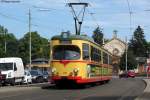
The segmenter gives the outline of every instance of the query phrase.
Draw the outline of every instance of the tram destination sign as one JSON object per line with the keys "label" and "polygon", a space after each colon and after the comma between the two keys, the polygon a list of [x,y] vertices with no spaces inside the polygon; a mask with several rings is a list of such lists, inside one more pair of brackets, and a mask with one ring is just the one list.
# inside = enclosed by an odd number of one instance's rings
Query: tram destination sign
{"label": "tram destination sign", "polygon": [[73,43],[69,40],[61,40],[60,43],[63,44],[71,44]]}

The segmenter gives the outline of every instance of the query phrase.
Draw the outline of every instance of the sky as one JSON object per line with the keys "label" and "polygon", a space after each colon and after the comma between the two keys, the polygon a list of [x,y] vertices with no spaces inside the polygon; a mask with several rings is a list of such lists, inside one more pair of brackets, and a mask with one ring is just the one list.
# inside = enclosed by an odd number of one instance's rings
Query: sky
{"label": "sky", "polygon": [[[126,35],[128,38],[128,40],[132,37],[133,33],[139,24],[144,30],[145,36],[148,42],[149,40],[150,42],[150,0],[22,0],[18,3],[11,3],[1,2],[5,0],[0,0],[0,24],[8,29],[10,33],[14,33],[14,34],[17,38],[21,38],[25,35],[24,34],[28,32],[29,28],[28,29],[29,8],[31,11],[31,31],[38,31],[38,32],[41,36],[46,38],[49,39],[53,36],[55,35],[59,35],[62,31],[70,31],[75,34],[74,22],[71,10],[67,5],[67,3],[74,2],[84,2],[89,3],[89,5],[86,10],[84,19],[81,31],[82,34],[86,34],[89,36],[93,35],[92,34],[94,29],[99,26],[101,27],[105,38],[111,39],[113,34],[113,31],[116,30],[118,31],[117,36],[123,40],[125,40]],[[131,22],[130,19],[129,8],[130,6],[131,18]],[[80,8],[75,11],[80,12]],[[129,5],[128,7],[128,2],[126,1],[129,1]],[[13,1],[15,0],[10,0]],[[44,11],[42,10],[45,9]]]}

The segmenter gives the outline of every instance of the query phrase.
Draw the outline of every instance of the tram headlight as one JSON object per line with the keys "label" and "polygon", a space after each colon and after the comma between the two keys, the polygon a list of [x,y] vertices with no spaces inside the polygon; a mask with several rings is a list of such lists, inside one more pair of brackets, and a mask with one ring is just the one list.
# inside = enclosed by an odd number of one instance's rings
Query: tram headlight
{"label": "tram headlight", "polygon": [[74,76],[77,76],[79,71],[79,68],[76,68],[72,71],[74,72]]}
{"label": "tram headlight", "polygon": [[56,72],[56,68],[52,68],[52,73],[54,76]]}

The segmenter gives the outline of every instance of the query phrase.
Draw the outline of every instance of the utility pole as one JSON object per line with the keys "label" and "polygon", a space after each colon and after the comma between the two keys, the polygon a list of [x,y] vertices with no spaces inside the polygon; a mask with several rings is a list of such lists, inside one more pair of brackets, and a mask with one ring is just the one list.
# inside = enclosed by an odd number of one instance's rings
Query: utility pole
{"label": "utility pole", "polygon": [[32,56],[31,49],[31,44],[32,46],[31,41],[31,12],[29,8],[29,36],[30,34],[29,39],[29,70],[31,70],[31,54]]}
{"label": "utility pole", "polygon": [[[132,22],[132,17],[133,11],[132,13],[130,5],[129,0],[126,0],[127,2],[129,14],[130,22],[130,32],[132,35],[132,25],[131,20]],[[128,61],[127,56],[128,58],[127,51],[128,50],[127,43],[127,35],[126,37],[126,72],[128,69],[127,70],[128,65],[127,67],[128,63],[127,62]]]}
{"label": "utility pole", "polygon": [[127,35],[125,40],[126,42],[125,53],[126,51],[126,67],[125,71],[127,72],[128,68],[128,61],[127,56],[128,58],[127,51],[127,47],[128,49],[127,42]]}
{"label": "utility pole", "polygon": [[133,11],[132,13],[130,5],[129,0],[126,0],[128,5],[129,16],[130,20],[130,33],[132,33],[132,29],[131,25],[132,27],[132,21],[131,23],[132,19],[132,17]]}
{"label": "utility pole", "polygon": [[5,40],[4,47],[5,55],[7,51],[7,38],[5,28],[4,31],[4,36]]}

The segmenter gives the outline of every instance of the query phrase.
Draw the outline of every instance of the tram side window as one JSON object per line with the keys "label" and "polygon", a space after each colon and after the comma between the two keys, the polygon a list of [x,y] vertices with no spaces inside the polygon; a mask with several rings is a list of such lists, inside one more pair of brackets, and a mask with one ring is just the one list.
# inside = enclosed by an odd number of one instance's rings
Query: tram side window
{"label": "tram side window", "polygon": [[99,62],[101,59],[101,51],[96,48],[95,48],[91,46],[91,60]]}
{"label": "tram side window", "polygon": [[82,44],[83,48],[83,60],[89,60],[89,56],[90,58],[89,53],[89,45],[84,43]]}
{"label": "tram side window", "polygon": [[108,54],[104,52],[103,53],[103,62],[104,64],[108,64]]}
{"label": "tram side window", "polygon": [[112,58],[113,57],[109,56],[109,64],[112,65]]}

